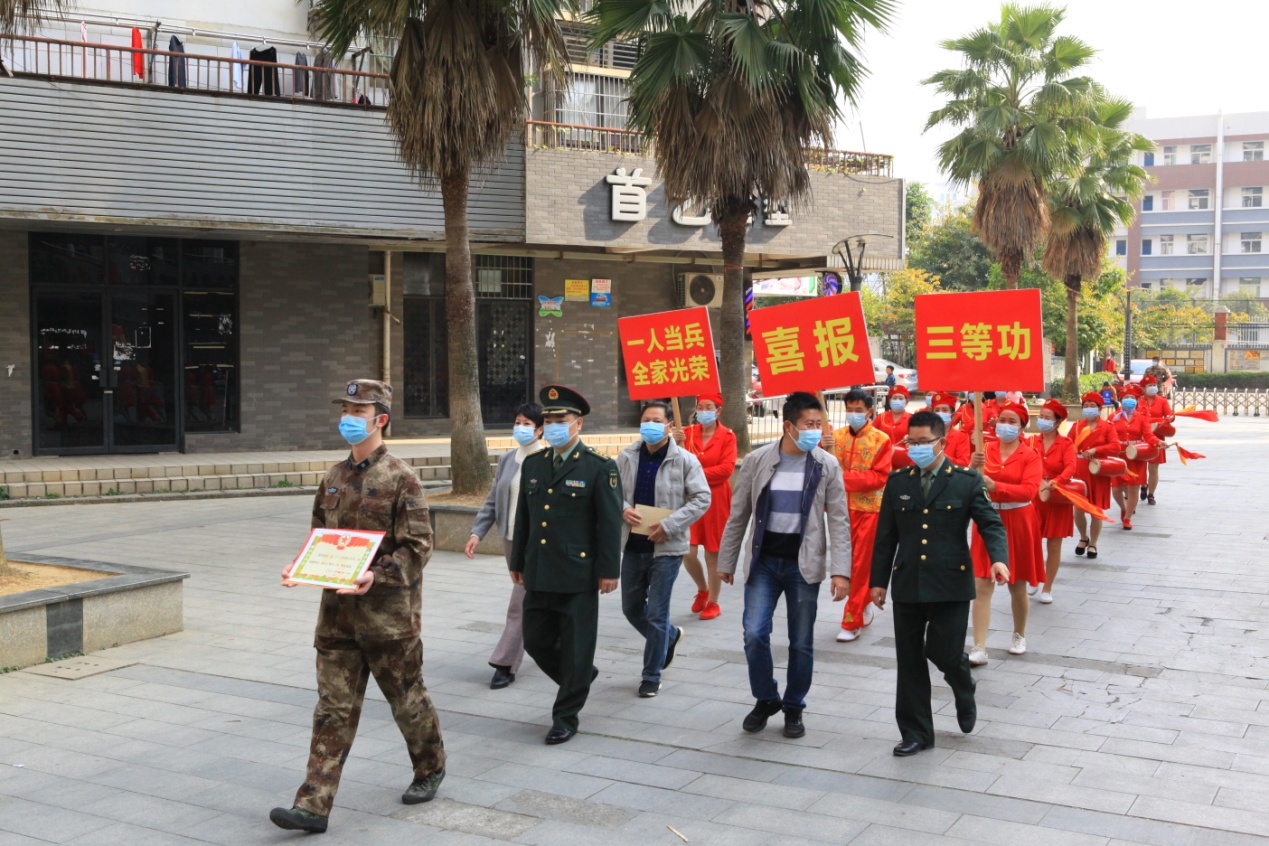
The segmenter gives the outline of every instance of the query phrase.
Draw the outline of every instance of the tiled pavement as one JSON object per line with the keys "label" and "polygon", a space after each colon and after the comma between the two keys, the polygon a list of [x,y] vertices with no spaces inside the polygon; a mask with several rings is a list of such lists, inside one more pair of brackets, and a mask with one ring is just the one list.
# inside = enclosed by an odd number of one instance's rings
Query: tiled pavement
{"label": "tiled pavement", "polygon": [[[443,844],[680,844],[671,826],[694,844],[1101,844],[1137,842],[1173,846],[1262,843],[1269,828],[1269,574],[1264,569],[1269,497],[1258,483],[1269,460],[1269,423],[1245,420],[1185,424],[1181,441],[1210,459],[1166,468],[1159,506],[1144,508],[1131,535],[1108,527],[1096,562],[1067,556],[1053,606],[1033,606],[1026,657],[1004,655],[1010,620],[1004,591],[998,592],[991,666],[978,671],[980,721],[970,737],[958,734],[948,691],[936,680],[938,747],[909,760],[892,758],[894,662],[887,613],[853,645],[833,643],[839,608],[823,597],[806,738],[787,741],[774,728],[753,737],[739,730],[749,700],[739,628],[739,590],[725,592],[721,619],[702,623],[686,613],[693,586],[681,576],[673,616],[688,634],[659,699],[636,699],[641,645],[621,615],[616,594],[602,601],[600,678],[582,718],[583,734],[562,748],[543,746],[552,690],[530,661],[509,690],[490,692],[485,661],[500,629],[509,585],[501,560],[438,553],[425,577],[425,672],[443,718],[449,774],[435,803],[406,809],[397,798],[410,779],[405,750],[384,702],[373,690],[324,844],[401,841]],[[277,587],[278,571],[305,533],[307,500],[298,498],[8,508],[5,538],[8,550],[189,570],[184,633],[97,653],[117,669],[71,682],[27,670],[0,676],[0,844],[77,844],[278,843],[295,839],[267,822],[269,807],[288,804],[302,775],[314,689],[311,638],[317,592]]]}

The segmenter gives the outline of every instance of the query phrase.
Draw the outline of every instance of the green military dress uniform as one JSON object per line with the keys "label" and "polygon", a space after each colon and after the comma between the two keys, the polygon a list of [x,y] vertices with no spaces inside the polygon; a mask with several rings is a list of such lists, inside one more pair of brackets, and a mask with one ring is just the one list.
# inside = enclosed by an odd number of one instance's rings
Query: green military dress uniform
{"label": "green military dress uniform", "polygon": [[904,741],[934,746],[930,680],[927,659],[942,672],[960,707],[973,705],[974,685],[964,647],[971,601],[975,599],[976,589],[968,539],[969,521],[976,525],[993,562],[1009,563],[1005,530],[997,512],[992,508],[980,472],[954,465],[943,455],[923,481],[923,471],[917,467],[902,468],[891,473],[884,490],[875,540],[870,587],[888,588],[893,610],[898,668],[895,716]]}
{"label": "green military dress uniform", "polygon": [[[318,704],[315,709],[306,779],[296,794],[295,807],[324,818],[329,816],[344,765],[356,733],[369,677],[373,674],[404,737],[416,782],[444,769],[445,757],[438,718],[422,676],[421,611],[422,570],[430,558],[433,537],[425,496],[415,469],[381,447],[357,464],[350,458],[329,469],[314,499],[311,527],[385,532],[373,565],[374,582],[365,596],[342,595],[323,589],[316,630]],[[334,402],[375,403],[391,408],[391,387],[374,379],[349,382],[345,395]]]}
{"label": "green military dress uniform", "polygon": [[[596,670],[593,663],[597,640],[599,580],[619,578],[622,528],[622,499],[616,461],[578,442],[559,461],[556,449],[548,449],[525,458],[521,470],[521,482],[509,568],[522,574],[525,590],[523,624],[525,650],[559,688],[552,712],[554,728],[576,732],[579,713],[587,699]],[[577,392],[558,386],[543,387],[541,397],[545,414],[572,413],[582,415],[590,408]]]}

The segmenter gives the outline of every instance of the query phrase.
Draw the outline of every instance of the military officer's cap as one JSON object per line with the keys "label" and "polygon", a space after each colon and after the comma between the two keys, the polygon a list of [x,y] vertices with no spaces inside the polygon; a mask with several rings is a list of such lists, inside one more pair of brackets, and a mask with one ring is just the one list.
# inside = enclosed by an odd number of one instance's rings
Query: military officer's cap
{"label": "military officer's cap", "polygon": [[586,399],[574,389],[559,385],[548,385],[541,388],[539,392],[539,399],[542,406],[544,415],[561,414],[570,413],[583,417],[590,413],[590,406]]}
{"label": "military officer's cap", "polygon": [[379,404],[390,410],[392,401],[393,390],[391,386],[383,381],[367,379],[359,379],[348,382],[343,395],[333,400],[335,404],[345,403],[362,404]]}

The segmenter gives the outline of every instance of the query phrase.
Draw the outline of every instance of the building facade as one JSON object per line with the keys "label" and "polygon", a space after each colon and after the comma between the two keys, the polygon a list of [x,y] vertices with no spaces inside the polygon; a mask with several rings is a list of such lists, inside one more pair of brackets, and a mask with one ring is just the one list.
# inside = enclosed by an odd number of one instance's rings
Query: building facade
{"label": "building facade", "polygon": [[[218,4],[210,23],[206,4],[117,0],[111,9],[77,8],[73,19],[53,21],[36,35],[0,40],[0,54],[12,75],[0,74],[0,102],[10,127],[0,168],[0,398],[6,411],[0,455],[317,448],[334,443],[329,393],[350,376],[386,377],[396,386],[394,437],[438,435],[449,432],[444,280],[444,222],[439,193],[417,183],[399,161],[384,119],[389,44],[362,44],[345,57],[329,57],[307,27],[306,9],[288,0]],[[473,176],[469,202],[484,417],[490,429],[507,429],[516,406],[549,379],[575,384],[591,399],[598,427],[637,423],[637,409],[626,397],[616,335],[618,317],[682,307],[692,279],[722,286],[719,234],[698,209],[670,208],[641,139],[624,128],[624,47],[578,55],[570,89],[535,92],[533,119],[509,140],[504,158]],[[833,265],[833,244],[862,232],[889,235],[868,245],[878,269],[902,256],[903,186],[885,156],[820,150],[812,155],[814,198],[806,208],[759,207],[750,232],[746,267],[763,272],[815,273]],[[134,25],[146,47],[131,49]]]}
{"label": "building facade", "polygon": [[1131,229],[1121,229],[1112,237],[1111,250],[1128,273],[1130,285],[1149,290],[1180,289],[1196,299],[1211,300],[1234,296],[1269,300],[1269,189],[1269,161],[1265,161],[1269,139],[1269,112],[1169,118],[1135,118],[1128,128],[1149,138],[1158,147],[1155,153],[1139,154],[1139,163],[1145,166],[1153,180],[1137,206],[1140,213]]}

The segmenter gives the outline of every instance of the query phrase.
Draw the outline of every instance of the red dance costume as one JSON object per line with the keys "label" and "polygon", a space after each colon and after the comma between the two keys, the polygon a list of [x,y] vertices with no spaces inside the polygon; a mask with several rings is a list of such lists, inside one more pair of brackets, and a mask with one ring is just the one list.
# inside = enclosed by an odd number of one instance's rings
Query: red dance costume
{"label": "red dance costume", "polygon": [[[1117,439],[1121,445],[1137,442],[1143,442],[1155,446],[1161,442],[1152,432],[1152,419],[1139,408],[1130,418],[1124,411],[1116,415],[1113,420]],[[1129,471],[1124,476],[1115,477],[1112,481],[1114,487],[1140,486],[1147,484],[1147,462],[1143,460],[1130,460],[1125,457]]]}
{"label": "red dance costume", "polygon": [[[1000,443],[996,441],[984,444],[985,458],[984,474],[995,481],[996,489],[988,495],[993,503],[998,504],[1000,516],[1007,535],[1009,560],[1010,584],[1023,580],[1034,586],[1046,581],[1045,563],[1037,513],[1032,504],[1038,491],[1043,472],[1041,460],[1038,454],[1024,443],[1020,444],[1005,462],[1001,459]],[[971,552],[976,578],[991,578],[991,560],[975,526],[972,535]]]}
{"label": "red dance costume", "polygon": [[945,454],[952,463],[964,467],[968,467],[973,448],[972,441],[972,435],[961,430],[949,428],[946,433],[946,439]]}
{"label": "red dance costume", "polygon": [[[1030,440],[1031,447],[1041,458],[1044,480],[1052,482],[1054,486],[1061,485],[1076,476],[1076,454],[1073,442],[1059,433],[1053,443],[1046,451],[1042,434],[1036,436]],[[1045,502],[1036,497],[1034,504],[1039,518],[1040,534],[1043,539],[1072,537],[1074,533],[1074,506],[1061,494],[1051,492],[1049,500]]]}
{"label": "red dance costume", "polygon": [[907,438],[910,420],[912,415],[905,410],[896,421],[892,412],[888,410],[876,415],[871,424],[890,437],[891,443],[896,444]]}
{"label": "red dance costume", "polygon": [[[1069,432],[1068,437],[1074,445],[1077,455],[1075,477],[1084,481],[1087,486],[1089,501],[1104,510],[1111,507],[1111,478],[1092,474],[1089,467],[1089,459],[1078,457],[1090,451],[1099,457],[1108,457],[1117,455],[1121,449],[1117,432],[1113,424],[1101,419],[1095,428],[1090,428],[1088,420],[1080,419],[1075,422]],[[1087,429],[1088,435],[1082,435]]]}
{"label": "red dance costume", "polygon": [[684,428],[684,447],[699,459],[710,487],[711,504],[704,516],[690,527],[690,541],[693,547],[703,545],[708,553],[717,553],[725,525],[730,515],[731,495],[730,479],[735,470],[737,458],[737,441],[734,431],[720,424],[708,442],[703,444],[702,425],[696,424]]}
{"label": "red dance costume", "polygon": [[[1146,412],[1151,420],[1151,428],[1153,432],[1154,425],[1168,421],[1173,415],[1173,410],[1168,399],[1159,395],[1145,395],[1139,401],[1138,413]],[[1160,450],[1158,457],[1147,463],[1166,464],[1167,450]]]}

